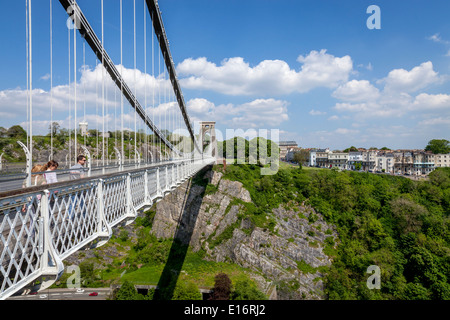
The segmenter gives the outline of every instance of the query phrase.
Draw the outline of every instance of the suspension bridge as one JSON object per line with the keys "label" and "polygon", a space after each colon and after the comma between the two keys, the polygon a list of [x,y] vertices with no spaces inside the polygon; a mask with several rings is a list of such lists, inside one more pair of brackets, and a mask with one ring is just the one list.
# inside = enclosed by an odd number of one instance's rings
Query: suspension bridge
{"label": "suspension bridge", "polygon": [[[44,1],[26,0],[24,8],[26,15],[26,40],[27,89],[26,106],[27,112],[26,141],[17,141],[25,154],[26,162],[20,171],[0,174],[0,301],[21,292],[32,283],[37,284],[40,290],[47,288],[61,276],[64,270],[63,260],[78,250],[101,246],[111,238],[113,226],[132,223],[140,209],[151,206],[206,166],[216,162],[215,122],[201,122],[197,131],[189,117],[175,68],[157,0],[107,1],[108,7],[115,6],[114,27],[118,41],[108,44],[117,55],[106,50],[105,37],[105,22],[104,10],[106,2],[100,1],[100,13],[84,11],[95,1],[69,0],[49,0],[48,15],[42,17]],[[50,147],[48,161],[65,155],[64,164],[51,172],[56,174],[58,182],[38,184],[38,178],[46,177],[50,172],[37,170],[36,137],[33,133],[34,115],[33,106],[40,93],[33,89],[33,50],[36,46],[34,29],[36,18],[40,24],[48,24],[48,45],[50,89],[46,93],[50,101],[47,112],[50,125]],[[54,51],[67,50],[68,61],[62,67],[68,75],[69,86],[54,86]],[[67,110],[67,122],[69,129],[62,149],[56,145],[56,111]],[[61,30],[62,16],[66,21],[68,46],[54,39],[54,33]],[[138,27],[140,30],[143,66],[143,73],[138,70]],[[88,19],[89,14],[97,22],[100,15],[101,38]],[[85,129],[88,121],[96,125],[96,135],[89,137]],[[132,68],[125,68],[124,54],[133,51]],[[95,68],[91,71],[85,59],[95,59]],[[96,87],[89,86],[88,77],[97,77]],[[212,135],[209,143],[205,143],[205,131]],[[105,134],[115,128],[113,139]],[[147,63],[151,59],[151,76],[147,69]],[[145,78],[140,87],[137,77]],[[64,100],[59,93],[64,89],[66,94]],[[83,62],[79,64],[81,49]],[[45,44],[37,42],[38,49]],[[111,91],[115,92],[111,102]]]}

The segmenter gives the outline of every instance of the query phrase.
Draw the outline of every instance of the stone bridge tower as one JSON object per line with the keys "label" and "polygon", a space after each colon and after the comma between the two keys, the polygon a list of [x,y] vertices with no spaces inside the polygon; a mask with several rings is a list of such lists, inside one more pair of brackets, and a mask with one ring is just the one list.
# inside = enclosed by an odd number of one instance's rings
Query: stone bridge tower
{"label": "stone bridge tower", "polygon": [[[205,145],[208,145],[207,149],[209,154],[213,157],[217,157],[217,144],[215,128],[215,122],[213,121],[204,121],[199,123],[200,125],[200,130],[199,137],[200,147],[204,150]],[[210,139],[209,144],[206,140],[205,142],[205,137],[208,132],[210,136]]]}

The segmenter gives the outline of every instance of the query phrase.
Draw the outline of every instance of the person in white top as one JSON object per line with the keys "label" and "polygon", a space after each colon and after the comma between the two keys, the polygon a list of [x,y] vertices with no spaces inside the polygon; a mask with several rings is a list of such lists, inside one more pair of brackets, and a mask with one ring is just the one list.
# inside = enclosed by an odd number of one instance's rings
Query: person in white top
{"label": "person in white top", "polygon": [[52,160],[50,160],[47,164],[47,169],[44,175],[46,180],[46,183],[49,184],[58,182],[57,180],[57,176],[55,172],[51,172],[57,169],[59,165],[58,164],[56,161]]}

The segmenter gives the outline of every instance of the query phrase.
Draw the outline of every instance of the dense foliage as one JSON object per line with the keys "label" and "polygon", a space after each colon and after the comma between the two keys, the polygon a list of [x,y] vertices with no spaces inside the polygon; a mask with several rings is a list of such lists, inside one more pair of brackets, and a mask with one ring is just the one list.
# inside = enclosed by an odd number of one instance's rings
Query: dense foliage
{"label": "dense foliage", "polygon": [[450,141],[449,141],[445,139],[433,139],[431,140],[430,140],[425,148],[426,151],[430,151],[435,154],[443,154],[450,153]]}
{"label": "dense foliage", "polygon": [[267,298],[257,287],[254,283],[249,280],[240,280],[242,281],[237,281],[231,294],[231,300],[266,300]]}
{"label": "dense foliage", "polygon": [[259,137],[253,139],[249,141],[241,137],[234,137],[234,138],[220,142],[217,145],[219,157],[230,159],[235,159],[239,163],[260,163],[258,162],[269,163],[271,158],[278,159],[279,153],[279,146],[271,140]]}
{"label": "dense foliage", "polygon": [[[339,234],[340,243],[334,257],[334,261],[325,279],[327,297],[333,299],[450,299],[450,217],[450,168],[440,168],[431,173],[428,181],[416,181],[402,177],[345,171],[341,172],[325,169],[280,169],[274,176],[261,176],[259,167],[250,165],[234,166],[226,167],[225,178],[241,181],[250,192],[255,208],[251,208],[253,217],[263,216],[272,209],[284,203],[305,201],[321,213],[327,221],[335,225]],[[367,282],[368,277],[367,268],[372,265],[377,265],[381,270],[381,289],[368,289]]]}
{"label": "dense foliage", "polygon": [[153,299],[154,289],[149,290],[148,294],[146,295],[139,294],[132,283],[126,280],[114,294],[113,299],[116,300],[149,300]]}

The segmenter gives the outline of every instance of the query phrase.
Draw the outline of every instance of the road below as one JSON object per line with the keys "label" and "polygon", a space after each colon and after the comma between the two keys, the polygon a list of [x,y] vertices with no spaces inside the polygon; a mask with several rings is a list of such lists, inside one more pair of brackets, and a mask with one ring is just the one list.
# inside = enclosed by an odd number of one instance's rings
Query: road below
{"label": "road below", "polygon": [[[35,294],[31,294],[16,296],[12,296],[5,300],[105,300],[110,297],[111,288],[82,288],[81,290],[73,289],[48,289],[40,291]],[[98,292],[97,296],[88,295],[94,292]]]}

